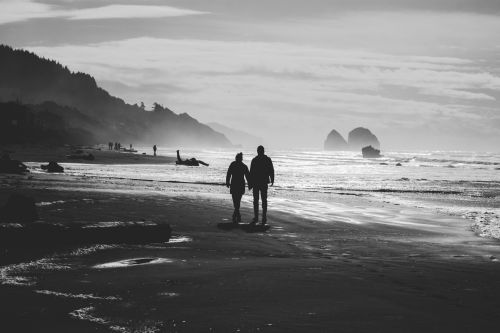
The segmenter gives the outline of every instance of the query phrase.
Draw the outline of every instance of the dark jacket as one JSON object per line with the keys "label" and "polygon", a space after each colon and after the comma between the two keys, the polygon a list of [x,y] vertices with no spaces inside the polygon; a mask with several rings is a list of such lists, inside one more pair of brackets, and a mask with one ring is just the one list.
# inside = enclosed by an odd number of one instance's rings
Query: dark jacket
{"label": "dark jacket", "polygon": [[226,181],[226,185],[230,185],[230,194],[241,194],[245,193],[245,177],[249,183],[250,176],[248,168],[245,164],[241,162],[233,161],[230,165],[227,172]]}
{"label": "dark jacket", "polygon": [[260,188],[258,187],[266,186],[270,183],[274,183],[274,169],[272,161],[267,155],[258,156],[253,159],[251,163],[250,174],[250,183],[251,187]]}

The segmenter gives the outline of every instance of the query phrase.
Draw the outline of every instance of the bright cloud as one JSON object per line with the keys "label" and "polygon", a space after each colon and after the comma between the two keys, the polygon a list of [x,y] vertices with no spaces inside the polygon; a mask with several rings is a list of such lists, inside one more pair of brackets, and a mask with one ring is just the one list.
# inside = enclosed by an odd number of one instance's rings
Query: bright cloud
{"label": "bright cloud", "polygon": [[152,18],[171,17],[206,14],[205,12],[198,11],[167,6],[141,5],[110,5],[98,7],[78,9],[63,9],[57,6],[35,2],[30,0],[0,0],[1,9],[0,14],[0,24],[22,21],[39,18],[65,18],[73,20],[107,19],[130,18]]}
{"label": "bright cloud", "polygon": [[110,5],[108,6],[70,11],[67,14],[70,19],[77,20],[100,19],[129,18],[151,18],[170,17],[205,14],[204,12],[196,11],[165,6],[152,6],[130,5]]}

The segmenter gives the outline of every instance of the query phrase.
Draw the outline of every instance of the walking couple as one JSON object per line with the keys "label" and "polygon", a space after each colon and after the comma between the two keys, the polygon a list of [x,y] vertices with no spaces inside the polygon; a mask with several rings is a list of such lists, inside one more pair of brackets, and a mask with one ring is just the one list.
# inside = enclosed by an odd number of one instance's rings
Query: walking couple
{"label": "walking couple", "polygon": [[258,222],[259,204],[259,193],[262,201],[262,225],[265,225],[267,221],[267,192],[269,182],[273,187],[274,181],[274,169],[272,161],[268,156],[264,154],[264,147],[260,145],[257,149],[258,155],[252,159],[251,166],[249,171],[247,166],[243,162],[243,155],[241,152],[236,155],[235,161],[231,163],[227,172],[226,181],[226,186],[230,188],[230,192],[232,196],[234,206],[233,221],[235,223],[241,222],[240,205],[242,196],[245,192],[245,177],[247,181],[249,190],[253,190],[254,217],[251,223],[254,224]]}

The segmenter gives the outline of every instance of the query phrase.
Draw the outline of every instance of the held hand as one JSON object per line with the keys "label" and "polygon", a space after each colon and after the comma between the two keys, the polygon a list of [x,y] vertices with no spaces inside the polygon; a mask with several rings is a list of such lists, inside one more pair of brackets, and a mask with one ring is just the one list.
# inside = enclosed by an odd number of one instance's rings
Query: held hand
{"label": "held hand", "polygon": [[272,187],[274,185],[274,181],[273,183],[272,181],[270,186]]}
{"label": "held hand", "polygon": [[226,183],[227,188],[230,188],[230,184]]}

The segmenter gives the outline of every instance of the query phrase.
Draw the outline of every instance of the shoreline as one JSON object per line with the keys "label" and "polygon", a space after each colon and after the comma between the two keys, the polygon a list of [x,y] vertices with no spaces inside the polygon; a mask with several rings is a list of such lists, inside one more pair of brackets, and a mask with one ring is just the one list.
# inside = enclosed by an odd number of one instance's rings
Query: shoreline
{"label": "shoreline", "polygon": [[[34,328],[57,332],[107,331],[120,328],[122,332],[157,330],[194,332],[214,330],[218,331],[271,332],[328,331],[445,332],[495,328],[500,320],[495,309],[499,308],[500,250],[498,241],[481,238],[468,231],[466,220],[414,208],[382,203],[362,197],[337,195],[330,196],[332,211],[324,221],[294,212],[295,203],[271,196],[269,219],[271,230],[265,233],[247,233],[241,230],[227,231],[216,228],[218,223],[229,221],[232,211],[230,195],[213,186],[138,181],[49,174],[32,174],[28,176],[0,176],[0,202],[14,190],[35,197],[41,219],[47,222],[89,224],[101,222],[149,221],[169,224],[180,241],[142,246],[120,245],[105,247],[90,246],[45,253],[39,250],[7,263],[5,252],[0,269],[2,301],[0,310],[5,314],[6,322],[24,332]],[[117,268],[104,268],[132,258],[151,258],[151,264]],[[244,198],[242,214],[246,222],[251,218],[250,195]],[[7,278],[17,280],[21,285],[4,284]],[[303,202],[312,209],[311,202]]]}
{"label": "shoreline", "polygon": [[[59,163],[103,164],[170,164],[175,163],[177,157],[171,156],[154,156],[149,154],[143,155],[143,154],[103,149],[91,147],[75,147],[20,145],[5,145],[1,147],[0,151],[9,151],[11,159],[18,160],[22,162],[33,162],[46,163],[50,161],[55,161]],[[65,156],[72,154],[79,149],[85,154],[91,153],[95,158],[94,160],[78,159],[69,159]]]}

